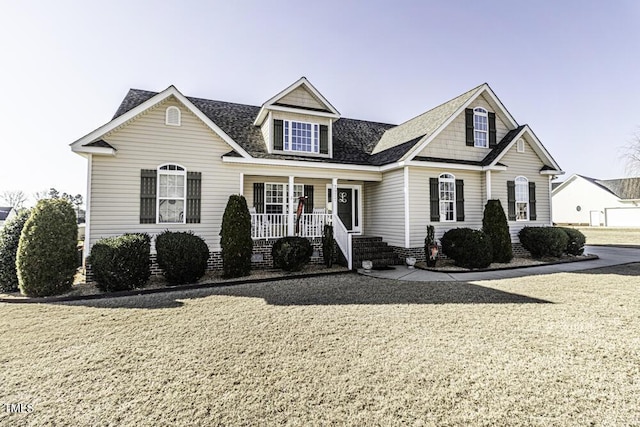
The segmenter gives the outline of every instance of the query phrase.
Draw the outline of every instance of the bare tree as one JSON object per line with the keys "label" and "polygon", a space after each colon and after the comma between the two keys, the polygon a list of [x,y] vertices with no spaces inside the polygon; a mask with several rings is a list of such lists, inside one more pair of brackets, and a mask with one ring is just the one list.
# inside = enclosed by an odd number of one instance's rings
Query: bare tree
{"label": "bare tree", "polygon": [[622,156],[626,163],[626,174],[629,176],[640,176],[640,130],[637,130],[629,142],[623,147],[622,152]]}
{"label": "bare tree", "polygon": [[27,198],[24,192],[20,190],[16,190],[12,191],[4,191],[0,197],[6,204],[18,210],[23,208],[25,202]]}
{"label": "bare tree", "polygon": [[40,190],[42,191],[38,191],[32,194],[33,199],[37,202],[37,201],[49,198],[49,190]]}

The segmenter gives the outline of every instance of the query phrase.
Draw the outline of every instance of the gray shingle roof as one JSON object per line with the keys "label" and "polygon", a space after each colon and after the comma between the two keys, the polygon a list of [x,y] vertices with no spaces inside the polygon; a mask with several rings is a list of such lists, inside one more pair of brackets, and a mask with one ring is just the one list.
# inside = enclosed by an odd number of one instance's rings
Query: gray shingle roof
{"label": "gray shingle roof", "polygon": [[590,181],[613,194],[621,199],[625,199],[629,200],[640,199],[640,177],[604,180],[595,179],[582,176],[584,178]]}
{"label": "gray shingle roof", "polygon": [[502,139],[494,148],[493,150],[489,152],[481,162],[481,165],[486,166],[491,164],[509,145],[517,135],[519,133],[524,129],[525,125],[522,125],[508,132]]}
{"label": "gray shingle roof", "polygon": [[84,146],[91,147],[97,147],[114,149],[115,150],[116,149],[105,141],[101,139],[100,139],[84,145]]}
{"label": "gray shingle roof", "polygon": [[0,221],[5,221],[8,216],[13,208],[11,207],[0,207]]}

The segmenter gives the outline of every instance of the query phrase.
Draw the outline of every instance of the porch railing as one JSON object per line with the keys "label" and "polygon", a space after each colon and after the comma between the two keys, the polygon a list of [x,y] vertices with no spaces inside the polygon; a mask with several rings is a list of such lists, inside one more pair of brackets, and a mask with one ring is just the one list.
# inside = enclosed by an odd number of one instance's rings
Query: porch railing
{"label": "porch railing", "polygon": [[338,246],[345,256],[347,262],[347,266],[350,271],[352,268],[352,260],[353,256],[352,247],[352,234],[349,233],[344,225],[341,220],[337,216],[333,229],[334,235],[334,239]]}
{"label": "porch railing", "polygon": [[323,232],[324,225],[332,223],[332,215],[325,213],[302,213],[299,223],[298,232],[296,233],[294,228],[290,234],[288,231],[288,214],[277,214],[251,213],[251,234],[253,239],[272,239],[284,237],[288,235],[295,235],[303,237],[321,237]]}

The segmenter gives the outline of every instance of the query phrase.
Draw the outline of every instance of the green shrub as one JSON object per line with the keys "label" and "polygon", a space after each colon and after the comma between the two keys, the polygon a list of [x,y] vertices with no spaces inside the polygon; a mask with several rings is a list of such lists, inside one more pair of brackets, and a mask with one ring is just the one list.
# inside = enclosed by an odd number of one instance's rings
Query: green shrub
{"label": "green shrub", "polygon": [[512,243],[507,220],[502,206],[500,200],[488,200],[484,210],[483,223],[482,231],[490,238],[493,252],[493,262],[503,263],[507,263],[511,261],[513,257]]}
{"label": "green shrub", "polygon": [[150,236],[145,233],[139,233],[101,239],[92,246],[91,253],[87,260],[91,267],[96,286],[104,292],[110,292],[134,289],[144,287],[150,276]]}
{"label": "green shrub", "polygon": [[584,254],[584,247],[586,242],[586,238],[583,233],[578,230],[571,228],[558,227],[567,234],[568,240],[569,238],[565,252],[568,254],[577,256]]}
{"label": "green shrub", "polygon": [[519,238],[524,248],[528,250],[534,258],[551,257],[560,257],[566,250],[569,238],[563,230],[555,227],[524,227],[519,233]]}
{"label": "green shrub", "polygon": [[332,267],[333,262],[335,254],[335,245],[333,235],[333,226],[326,224],[323,229],[322,243],[323,249],[323,256],[324,262],[327,267]]}
{"label": "green shrub", "polygon": [[436,266],[438,254],[437,244],[435,238],[435,227],[432,225],[427,225],[427,234],[424,241],[425,261],[428,267],[434,267]]}
{"label": "green shrub", "polygon": [[251,259],[253,248],[253,241],[251,237],[251,218],[245,198],[239,195],[231,195],[229,199],[224,213],[220,235],[221,235],[221,242],[223,266],[223,277],[230,278],[246,276],[250,274],[251,266]]}
{"label": "green shrub", "polygon": [[78,233],[76,216],[73,207],[68,201],[60,199],[46,199],[39,201],[26,222],[22,231],[19,244],[16,262],[20,290],[24,295],[37,297],[54,295],[70,291],[77,266],[77,253],[76,249]]}
{"label": "green shrub", "polygon": [[310,260],[313,251],[310,243],[306,238],[293,236],[289,236],[277,240],[272,247],[272,256],[275,269],[276,268],[280,268],[286,271],[300,271]]}
{"label": "green shrub", "polygon": [[456,228],[446,232],[441,239],[442,248],[445,255],[453,260],[457,266],[468,268],[487,268],[491,263],[493,258],[491,242],[489,237],[480,230],[474,230],[467,228]]}
{"label": "green shrub", "polygon": [[157,255],[157,263],[162,270],[164,275],[171,284],[176,284],[193,283],[203,276],[207,268],[207,263],[209,256],[209,250],[207,245],[203,239],[190,232],[173,232],[167,230],[157,236],[155,244]]}
{"label": "green shrub", "polygon": [[23,227],[30,215],[30,210],[22,210],[17,215],[6,222],[0,230],[0,291],[5,292],[14,292],[18,290],[18,279],[16,267],[16,259],[20,237]]}

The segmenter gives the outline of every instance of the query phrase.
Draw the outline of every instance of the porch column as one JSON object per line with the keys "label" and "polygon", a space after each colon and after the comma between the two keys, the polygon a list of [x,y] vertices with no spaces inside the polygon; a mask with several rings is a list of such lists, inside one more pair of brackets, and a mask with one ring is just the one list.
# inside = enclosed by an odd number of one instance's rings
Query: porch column
{"label": "porch column", "polygon": [[488,170],[486,172],[486,191],[487,201],[492,199],[492,195],[491,176],[491,172],[492,171]]}
{"label": "porch column", "polygon": [[288,195],[289,205],[288,219],[287,236],[295,236],[295,221],[294,217],[297,204],[294,207],[294,176],[289,176]]}
{"label": "porch column", "polygon": [[337,212],[337,192],[338,178],[332,178],[331,194],[332,208],[332,223],[335,229],[337,222],[338,215]]}
{"label": "porch column", "polygon": [[244,173],[241,172],[239,175],[239,195],[244,196]]}

